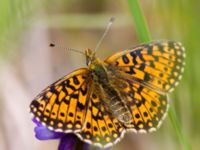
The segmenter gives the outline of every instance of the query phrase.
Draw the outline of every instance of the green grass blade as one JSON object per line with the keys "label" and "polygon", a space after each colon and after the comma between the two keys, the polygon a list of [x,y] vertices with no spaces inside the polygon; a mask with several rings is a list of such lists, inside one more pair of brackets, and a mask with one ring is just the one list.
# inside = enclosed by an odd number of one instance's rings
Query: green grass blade
{"label": "green grass blade", "polygon": [[145,20],[144,16],[139,4],[138,0],[128,0],[129,7],[131,11],[131,15],[132,14],[135,25],[136,30],[139,38],[140,42],[146,42],[150,41],[151,38],[150,35],[147,25],[146,21]]}
{"label": "green grass blade", "polygon": [[186,140],[186,138],[183,134],[181,130],[181,127],[179,122],[177,118],[176,112],[175,112],[174,108],[171,107],[169,110],[168,114],[173,127],[176,132],[176,134],[182,146],[182,149],[185,150],[189,150],[193,149],[191,147]]}

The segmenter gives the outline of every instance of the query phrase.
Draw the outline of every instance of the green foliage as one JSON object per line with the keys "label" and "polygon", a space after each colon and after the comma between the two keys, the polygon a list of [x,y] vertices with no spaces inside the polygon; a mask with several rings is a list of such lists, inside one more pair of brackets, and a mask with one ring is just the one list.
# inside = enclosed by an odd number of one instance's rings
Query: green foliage
{"label": "green foliage", "polygon": [[130,6],[131,14],[132,14],[135,25],[136,31],[138,34],[138,35],[140,42],[146,42],[150,41],[150,36],[148,28],[146,24],[146,20],[145,19],[142,11],[139,4],[138,0],[128,0],[129,8]]}
{"label": "green foliage", "polygon": [[22,31],[24,31],[27,24],[30,18],[31,14],[35,8],[36,0],[35,2],[30,1],[18,0],[11,1],[7,0],[1,0],[0,3],[0,55],[3,56],[8,53],[12,46],[16,46],[17,42],[19,42],[20,38],[19,38]]}

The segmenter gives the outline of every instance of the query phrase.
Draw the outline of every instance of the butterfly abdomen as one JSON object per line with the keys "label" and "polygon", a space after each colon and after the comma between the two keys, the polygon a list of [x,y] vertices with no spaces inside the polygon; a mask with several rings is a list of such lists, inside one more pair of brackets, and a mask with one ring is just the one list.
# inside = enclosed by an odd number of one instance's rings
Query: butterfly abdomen
{"label": "butterfly abdomen", "polygon": [[104,104],[105,102],[108,107],[110,112],[114,117],[118,118],[119,121],[125,124],[129,123],[132,121],[132,117],[131,113],[128,108],[124,103],[119,93],[112,84],[109,80],[109,76],[108,72],[109,72],[102,62],[97,59],[97,60],[93,62],[90,67],[92,75],[94,82],[101,87],[101,92],[104,92],[100,95],[104,95],[105,97],[103,98]]}
{"label": "butterfly abdomen", "polygon": [[119,121],[125,124],[129,124],[132,120],[132,116],[129,110],[125,104],[124,103],[117,91],[108,83],[107,85],[103,85],[104,87],[103,89],[106,96],[106,99],[103,101],[108,104],[109,109],[113,115],[117,118],[118,118]]}

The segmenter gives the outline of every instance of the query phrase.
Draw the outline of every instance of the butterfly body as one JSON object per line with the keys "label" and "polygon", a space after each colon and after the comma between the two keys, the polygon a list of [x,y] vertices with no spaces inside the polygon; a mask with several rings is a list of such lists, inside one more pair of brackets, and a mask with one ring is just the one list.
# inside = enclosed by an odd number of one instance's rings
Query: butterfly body
{"label": "butterfly body", "polygon": [[87,68],[81,68],[63,77],[43,90],[32,102],[30,106],[30,111],[36,119],[51,130],[68,133],[71,132],[75,133],[80,139],[88,143],[103,147],[107,147],[115,144],[120,141],[126,131],[132,131],[142,133],[155,131],[161,124],[166,115],[168,108],[168,103],[167,94],[173,90],[178,83],[182,76],[185,54],[184,49],[180,43],[172,41],[157,41],[136,46],[136,47],[121,51],[109,57],[103,61],[96,57],[96,52],[89,49],[85,50]]}
{"label": "butterfly body", "polygon": [[[119,91],[113,83],[112,85],[113,81],[112,76],[115,76],[113,70],[109,68],[112,68],[112,66],[110,66],[104,62],[100,60],[101,59],[95,57],[95,55],[93,55],[91,56],[95,58],[90,58],[91,57],[86,55],[86,58],[88,58],[91,60],[89,67],[89,75],[95,83],[94,84],[101,94],[100,94],[102,97],[102,104],[106,105],[108,108],[108,110],[112,116],[118,118],[121,123],[126,123],[124,124],[130,123],[132,118],[131,115],[131,114],[121,96]],[[117,84],[121,84],[120,82]]]}
{"label": "butterfly body", "polygon": [[[103,102],[102,103],[108,107],[108,111],[110,112],[112,116],[118,118],[120,122],[124,123],[128,123],[131,122],[131,114],[126,105],[123,101],[119,91],[121,89],[117,89],[115,85],[113,84],[112,83],[112,79],[109,77],[114,76],[114,73],[107,67],[105,66],[108,65],[98,60],[98,64],[93,64],[93,62],[90,64],[89,68],[91,68],[90,66],[92,66],[95,68],[93,69],[88,69],[93,71],[91,71],[91,72],[94,83],[97,87],[95,88],[98,88],[100,93],[101,93]],[[120,82],[119,84],[121,84]]]}

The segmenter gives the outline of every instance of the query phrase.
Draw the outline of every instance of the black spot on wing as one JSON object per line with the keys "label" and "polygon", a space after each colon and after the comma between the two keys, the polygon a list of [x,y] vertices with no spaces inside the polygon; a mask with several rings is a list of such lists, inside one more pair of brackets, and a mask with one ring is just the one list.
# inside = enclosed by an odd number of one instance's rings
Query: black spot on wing
{"label": "black spot on wing", "polygon": [[75,85],[79,85],[80,83],[77,77],[75,76],[73,76],[73,81]]}
{"label": "black spot on wing", "polygon": [[140,58],[140,60],[145,61],[142,54],[141,55],[141,51],[135,51],[136,55],[136,56]]}
{"label": "black spot on wing", "polygon": [[132,60],[135,65],[137,64],[136,57],[137,59],[137,56],[133,50],[130,54],[132,56]]}
{"label": "black spot on wing", "polygon": [[74,86],[70,85],[70,80],[67,80],[66,85],[67,87],[72,89],[74,92],[76,90]]}
{"label": "black spot on wing", "polygon": [[122,58],[124,63],[127,64],[129,63],[129,60],[127,56],[125,55],[123,55]]}
{"label": "black spot on wing", "polygon": [[85,107],[82,103],[78,102],[77,105],[80,110],[81,110],[85,109]]}
{"label": "black spot on wing", "polygon": [[75,99],[76,99],[80,96],[77,94],[76,94],[72,93],[70,96]]}
{"label": "black spot on wing", "polygon": [[80,90],[83,96],[84,94],[84,97],[87,93],[87,86],[85,89],[81,88],[80,89]]}

